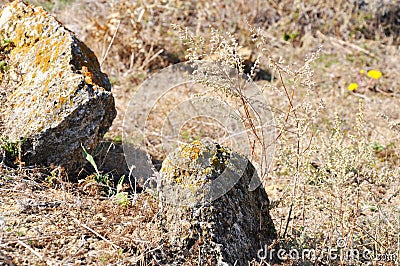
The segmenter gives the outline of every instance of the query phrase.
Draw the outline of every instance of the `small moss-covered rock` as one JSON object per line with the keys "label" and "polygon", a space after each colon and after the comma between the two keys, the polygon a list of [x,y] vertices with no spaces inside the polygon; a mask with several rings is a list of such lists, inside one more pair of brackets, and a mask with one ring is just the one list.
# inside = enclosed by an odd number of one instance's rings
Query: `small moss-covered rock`
{"label": "small moss-covered rock", "polygon": [[199,258],[207,265],[245,265],[253,259],[257,259],[257,251],[265,245],[271,244],[276,235],[274,225],[269,213],[269,202],[267,194],[262,186],[252,191],[249,190],[249,184],[254,175],[255,168],[245,157],[229,149],[211,141],[196,141],[190,144],[183,145],[167,157],[163,164],[160,172],[161,178],[158,188],[159,195],[163,201],[160,213],[161,218],[158,225],[164,236],[167,257],[163,259],[163,263],[197,263]]}
{"label": "small moss-covered rock", "polygon": [[42,8],[29,5],[21,1],[13,1],[0,10],[0,42],[4,43],[3,55],[2,59],[7,66],[7,71],[2,71],[0,118],[1,127],[0,136],[12,143],[25,139],[21,152],[23,162],[28,165],[38,164],[43,165],[53,164],[62,166],[71,172],[78,170],[84,161],[81,144],[88,150],[95,147],[110,126],[116,114],[110,83],[106,75],[101,72],[99,63],[93,52],[84,44],[78,40],[76,36]]}

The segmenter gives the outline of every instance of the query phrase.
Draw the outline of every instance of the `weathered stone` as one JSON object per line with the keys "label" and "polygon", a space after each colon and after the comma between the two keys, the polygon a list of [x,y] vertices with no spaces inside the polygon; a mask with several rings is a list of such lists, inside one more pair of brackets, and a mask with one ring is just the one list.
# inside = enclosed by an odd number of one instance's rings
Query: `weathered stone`
{"label": "weathered stone", "polygon": [[[171,263],[188,262],[189,257],[194,259],[201,258],[204,264],[211,265],[246,265],[253,259],[257,259],[257,251],[272,243],[276,236],[274,225],[269,213],[269,199],[262,185],[250,192],[249,185],[255,170],[252,164],[244,157],[216,143],[208,141],[196,141],[191,144],[181,146],[164,160],[160,173],[161,177],[161,182],[158,187],[159,196],[164,200],[160,213],[159,230],[165,233],[164,239],[166,248],[164,252],[170,256],[164,259],[163,263]],[[242,167],[242,169],[232,169],[232,167]],[[223,176],[223,180],[218,180]]]}
{"label": "weathered stone", "polygon": [[47,166],[51,164],[62,166],[70,172],[74,172],[79,169],[84,161],[81,144],[88,150],[94,148],[110,126],[116,114],[110,83],[106,75],[101,72],[99,63],[94,53],[71,32],[42,8],[26,4],[21,1],[13,1],[0,10],[0,41],[2,45],[0,49],[6,65],[2,74],[0,92],[1,99],[0,116],[2,143],[12,144],[19,143],[22,162],[28,165],[38,164]]}

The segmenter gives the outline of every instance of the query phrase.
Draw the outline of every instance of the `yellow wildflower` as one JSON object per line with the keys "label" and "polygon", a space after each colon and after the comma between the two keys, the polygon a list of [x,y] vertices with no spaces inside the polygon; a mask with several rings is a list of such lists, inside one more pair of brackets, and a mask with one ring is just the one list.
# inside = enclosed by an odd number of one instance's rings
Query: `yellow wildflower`
{"label": "yellow wildflower", "polygon": [[356,83],[352,83],[348,86],[348,90],[353,91],[357,89],[358,88],[358,84]]}
{"label": "yellow wildflower", "polygon": [[361,69],[360,72],[360,74],[364,74],[365,73],[364,69]]}
{"label": "yellow wildflower", "polygon": [[367,76],[374,79],[378,79],[381,78],[382,74],[380,71],[376,70],[370,70],[367,72]]}

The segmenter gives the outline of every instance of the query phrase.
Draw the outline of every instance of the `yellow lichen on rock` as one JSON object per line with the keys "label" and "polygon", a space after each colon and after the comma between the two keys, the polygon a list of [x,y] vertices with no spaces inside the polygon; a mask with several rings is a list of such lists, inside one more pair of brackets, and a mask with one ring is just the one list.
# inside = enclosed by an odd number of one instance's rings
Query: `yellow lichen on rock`
{"label": "yellow lichen on rock", "polygon": [[[90,137],[85,142],[88,148],[95,146],[99,138],[110,125],[115,115],[114,100],[110,92],[111,86],[106,75],[101,72],[99,63],[93,52],[75,37],[73,33],[67,29],[42,8],[27,4],[22,1],[14,1],[3,8],[0,14],[0,39],[12,41],[12,49],[8,50],[9,67],[7,74],[12,82],[8,83],[6,88],[1,88],[5,95],[5,99],[0,108],[0,114],[4,129],[0,132],[2,137],[6,136],[9,140],[18,140],[23,137],[38,139],[41,132],[48,130],[56,130],[61,131],[70,125],[76,123],[75,128],[81,131],[82,136],[75,135],[78,139]],[[98,125],[90,125],[92,119],[95,123],[100,123],[100,129],[96,129]],[[76,151],[81,145],[74,145]],[[86,123],[78,122],[81,118]],[[52,133],[59,138],[59,133]],[[108,115],[104,112],[108,108]],[[93,113],[88,112],[93,109]],[[90,138],[94,134],[98,135]]]}
{"label": "yellow lichen on rock", "polygon": [[[40,7],[34,7],[19,1],[15,1],[4,8],[5,17],[1,16],[1,27],[3,34],[2,38],[11,40],[14,46],[10,53],[10,60],[14,65],[18,65],[18,69],[10,69],[10,71],[16,70],[18,78],[18,85],[13,92],[9,93],[7,100],[7,104],[1,110],[5,117],[5,123],[14,123],[13,130],[6,132],[8,138],[15,139],[22,131],[27,135],[33,133],[36,129],[43,128],[44,124],[48,123],[48,116],[46,110],[50,108],[49,104],[44,104],[40,101],[29,101],[29,99],[47,97],[50,90],[52,98],[60,98],[57,96],[63,92],[62,84],[62,77],[56,80],[53,70],[69,67],[69,59],[67,56],[61,57],[62,53],[67,54],[70,49],[72,39],[68,40],[68,31],[62,27],[58,22]],[[14,118],[17,111],[21,118],[21,125],[15,125],[14,119],[7,119],[7,117]],[[25,101],[29,102],[29,108],[25,108]],[[69,114],[58,113],[59,115],[64,116]],[[76,83],[80,82],[78,75]],[[72,73],[65,73],[66,76]],[[71,87],[77,87],[77,84]]]}
{"label": "yellow lichen on rock", "polygon": [[176,185],[178,189],[186,189],[188,193],[192,194],[191,201],[195,202],[199,200],[198,196],[203,193],[203,190],[215,179],[223,172],[229,160],[232,151],[215,143],[208,141],[198,141],[198,140],[191,143],[181,145],[176,151],[172,153],[164,160],[160,173],[162,174],[164,187],[173,187]]}
{"label": "yellow lichen on rock", "polygon": [[159,213],[157,224],[160,232],[167,232],[162,238],[164,243],[173,254],[177,254],[172,260],[184,257],[179,252],[183,250],[189,254],[193,251],[192,246],[202,246],[202,255],[211,257],[207,262],[211,265],[222,265],[221,261],[225,261],[227,265],[246,265],[251,259],[256,257],[258,248],[253,245],[256,243],[262,246],[271,244],[277,235],[269,211],[269,201],[264,189],[259,187],[252,191],[249,190],[249,185],[254,174],[255,168],[244,156],[212,141],[203,140],[182,145],[167,156],[162,165],[160,173],[161,180],[157,188],[160,197],[165,203]]}

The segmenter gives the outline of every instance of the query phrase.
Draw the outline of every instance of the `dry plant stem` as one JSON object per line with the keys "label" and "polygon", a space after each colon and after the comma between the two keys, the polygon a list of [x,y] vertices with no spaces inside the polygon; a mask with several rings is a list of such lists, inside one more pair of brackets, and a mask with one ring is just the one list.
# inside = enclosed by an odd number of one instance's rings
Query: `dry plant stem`
{"label": "dry plant stem", "polygon": [[[162,246],[163,245],[161,245],[157,247],[149,250],[147,251],[143,254],[141,254],[136,258],[132,261],[129,262],[137,263],[144,259],[146,255],[150,254],[155,251],[160,250],[161,250]],[[146,265],[148,264],[144,264],[142,265]],[[141,265],[143,264],[138,264]]]}
{"label": "dry plant stem", "polygon": [[[245,117],[243,121],[247,128],[247,132],[251,131],[255,138],[255,140],[251,140],[249,135],[247,133],[249,144],[250,142],[252,156],[256,155],[255,147],[256,145],[256,140],[261,146],[261,153],[259,162],[261,170],[264,169],[263,164],[264,166],[265,148],[265,144],[262,140],[264,134],[262,129],[260,133],[261,135],[261,139],[257,132],[257,128],[255,125],[250,113],[250,109],[258,119],[256,120],[260,120],[260,115],[249,102],[249,101],[243,93],[242,89],[245,85],[245,81],[238,79],[237,82],[238,82],[237,86],[238,88],[236,92],[239,96],[241,102],[242,102],[245,113]],[[261,172],[261,176],[264,176],[265,172]],[[224,73],[228,79],[229,78],[228,74]],[[240,72],[239,70],[238,76],[240,76]],[[237,70],[239,68],[236,66]]]}
{"label": "dry plant stem", "polygon": [[33,249],[31,247],[20,240],[16,241],[21,245],[28,249],[42,261],[44,260],[44,256],[40,254]]}
{"label": "dry plant stem", "polygon": [[[158,56],[164,52],[164,49],[160,49],[157,53],[153,54],[150,58],[146,57],[145,61],[143,63],[140,69],[143,70],[144,70],[147,65],[152,61],[158,57]],[[150,53],[149,54],[150,56]]]}
{"label": "dry plant stem", "polygon": [[[281,238],[285,238],[287,232],[291,217],[294,205],[294,200],[296,196],[297,187],[298,183],[299,163],[300,151],[300,143],[299,126],[299,122],[300,121],[296,121],[296,125],[297,133],[296,131],[297,139],[297,149],[296,154],[297,152],[296,161],[296,170],[294,186],[292,192],[292,200],[289,208],[289,212],[287,218],[284,232]],[[294,89],[292,89],[292,95],[290,96],[283,79],[282,75],[280,71],[278,71],[281,83],[284,89],[287,98],[289,102],[289,105],[285,120],[285,122],[287,122],[289,118],[289,116],[293,108]],[[297,115],[295,110],[293,111],[294,117],[297,120]],[[281,131],[277,138],[278,139],[284,131]],[[304,221],[304,211],[303,213],[303,223]]]}
{"label": "dry plant stem", "polygon": [[342,237],[345,237],[344,220],[344,213],[343,202],[343,198],[342,189],[341,188],[337,188],[339,189],[339,196],[340,204],[339,208],[340,218],[341,234]]}
{"label": "dry plant stem", "polygon": [[112,38],[110,42],[104,55],[101,60],[100,65],[101,68],[108,55],[110,49],[113,43],[119,28],[121,23],[121,19],[120,21],[119,19],[118,24],[115,30]]}
{"label": "dry plant stem", "polygon": [[137,194],[137,182],[136,177],[134,177],[135,179],[134,185],[133,187],[131,177],[133,176],[132,173],[135,168],[135,167],[133,164],[131,167],[130,165],[130,170],[128,178],[130,185],[131,188],[134,192],[135,197]]}
{"label": "dry plant stem", "polygon": [[[294,89],[292,92],[292,97],[290,97],[287,89],[284,83],[282,75],[280,71],[279,72],[280,80],[284,88],[285,93],[287,98],[289,102],[289,106],[287,114],[285,121],[287,122],[287,121],[289,117],[289,115],[294,105],[293,104],[293,95]],[[295,117],[297,118],[295,111],[294,113]]]}
{"label": "dry plant stem", "polygon": [[[285,238],[288,228],[290,222],[291,216],[293,210],[294,204],[294,199],[296,198],[296,194],[298,183],[299,174],[298,176],[299,170],[299,166],[300,146],[300,142],[299,129],[297,132],[297,148],[296,165],[296,169],[295,180],[292,192],[292,200],[290,205],[289,212],[287,218],[284,232],[282,238]],[[297,120],[296,125],[297,130],[299,127],[299,123]]]}
{"label": "dry plant stem", "polygon": [[[292,96],[291,98],[286,87],[284,83],[283,78],[281,72],[282,71],[278,71],[281,83],[284,88],[285,93],[287,98],[289,102],[289,104],[288,111],[286,113],[285,122],[288,122],[288,120],[290,116],[291,111],[294,105],[293,104],[293,97],[294,89],[292,92]],[[281,131],[277,137],[276,140],[278,140],[283,133],[282,129]],[[295,118],[297,118],[296,112],[294,110],[293,114],[294,113]]]}
{"label": "dry plant stem", "polygon": [[[253,134],[256,138],[260,144],[264,144],[263,143],[257,133],[256,130],[255,126],[253,122],[253,118],[252,120],[251,117],[248,107],[248,105],[243,95],[240,96],[240,97],[244,107],[247,121],[250,125],[251,130]],[[252,156],[256,155],[255,154],[255,141],[256,141],[255,139],[251,145],[252,151]],[[249,141],[251,141],[249,137]]]}
{"label": "dry plant stem", "polygon": [[302,227],[304,231],[305,229],[305,225],[306,213],[305,200],[306,190],[306,186],[303,182],[302,193],[303,193],[302,204]]}
{"label": "dry plant stem", "polygon": [[[332,42],[337,43],[342,46],[347,46],[354,49],[355,50],[363,53],[373,58],[378,59],[379,59],[379,57],[373,53],[367,50],[349,42],[346,42],[342,40],[333,37],[329,37],[329,40]],[[327,37],[319,31],[318,30],[317,35],[321,36],[325,39],[328,39],[328,37]]]}
{"label": "dry plant stem", "polygon": [[22,147],[21,147],[22,145],[20,141],[18,144],[18,160],[19,170],[21,171],[23,166],[22,157]]}
{"label": "dry plant stem", "polygon": [[36,237],[20,237],[17,239],[8,239],[4,241],[4,238],[3,241],[5,242],[4,245],[9,245],[7,244],[14,243],[20,241],[26,240],[30,241],[34,241],[52,238],[56,236],[60,236],[69,232],[63,231],[62,232],[54,233],[46,236]]}
{"label": "dry plant stem", "polygon": [[112,148],[116,145],[112,142],[111,142],[107,149],[107,151],[106,151],[104,159],[101,163],[99,167],[100,168],[102,168],[104,164],[106,161],[106,159],[111,149]]}
{"label": "dry plant stem", "polygon": [[82,223],[76,218],[74,218],[75,222],[77,223],[84,228],[91,232],[105,241],[110,244],[113,248],[118,249],[122,249],[122,248],[112,242],[97,232],[86,225]]}
{"label": "dry plant stem", "polygon": [[352,226],[349,235],[349,243],[348,247],[351,248],[352,248],[353,241],[353,237],[355,226],[356,228],[356,223],[358,216],[358,210],[360,198],[360,191],[359,182],[360,182],[359,178],[359,174],[357,174],[357,196],[354,209],[353,215],[354,215],[352,223]]}

